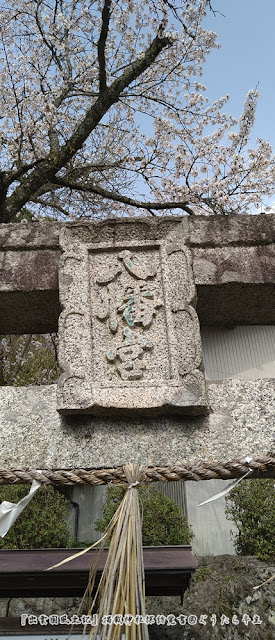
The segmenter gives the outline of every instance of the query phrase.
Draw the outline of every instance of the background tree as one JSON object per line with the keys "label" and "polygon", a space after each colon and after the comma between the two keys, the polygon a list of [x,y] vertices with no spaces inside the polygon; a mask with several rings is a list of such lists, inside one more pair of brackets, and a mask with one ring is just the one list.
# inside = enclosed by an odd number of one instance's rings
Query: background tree
{"label": "background tree", "polygon": [[[67,498],[50,485],[42,485],[34,496],[26,508],[20,515],[4,538],[0,538],[0,549],[7,549],[57,548],[62,547],[69,547],[72,542],[72,535],[69,529],[67,518]],[[7,485],[0,488],[0,503],[5,500],[16,503],[28,493],[28,485]]]}
{"label": "background tree", "polygon": [[[148,546],[175,545],[190,545],[193,537],[193,534],[185,516],[178,505],[172,500],[151,486],[141,485],[138,489],[140,498],[142,518],[142,529],[143,545]],[[102,507],[102,517],[95,521],[95,527],[97,531],[104,532],[123,498],[125,491],[124,486],[111,486],[107,489],[105,502]]]}
{"label": "background tree", "polygon": [[234,544],[237,553],[244,555],[255,555],[262,559],[266,559],[275,554],[275,501],[274,480],[270,479],[252,479],[243,481],[226,496],[226,513],[229,519],[232,519],[238,529],[238,534],[235,535]]}
{"label": "background tree", "polygon": [[239,121],[221,112],[228,96],[210,104],[204,94],[205,88],[199,81],[207,54],[216,46],[216,34],[203,28],[206,11],[212,9],[210,0],[115,0],[15,0],[11,3],[0,0],[1,19],[0,36],[0,98],[1,110],[0,221],[6,222],[46,215],[62,218],[84,215],[95,217],[113,213],[134,214],[137,208],[151,213],[176,209],[189,213],[221,213],[242,212],[261,204],[263,196],[272,196],[275,171],[269,143],[259,140],[256,149],[247,148],[249,134],[253,124],[258,94],[256,90],[249,92]]}
{"label": "background tree", "polygon": [[57,334],[33,335],[19,335],[21,336],[12,335],[0,336],[0,386],[6,385],[13,386],[48,384],[54,383],[58,377],[59,373],[57,362]]}

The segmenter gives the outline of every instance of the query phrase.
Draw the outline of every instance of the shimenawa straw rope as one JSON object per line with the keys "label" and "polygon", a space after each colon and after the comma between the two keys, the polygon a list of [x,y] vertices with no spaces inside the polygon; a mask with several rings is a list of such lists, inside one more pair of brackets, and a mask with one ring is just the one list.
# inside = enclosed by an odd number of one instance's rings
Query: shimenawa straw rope
{"label": "shimenawa straw rope", "polygon": [[[159,481],[164,482],[186,480],[196,481],[214,479],[232,479],[240,477],[251,468],[253,472],[250,477],[275,477],[275,453],[271,452],[266,455],[252,458],[249,463],[245,459],[235,460],[227,462],[217,461],[208,461],[191,464],[164,466],[151,466],[143,467],[144,478],[142,482],[154,482]],[[57,485],[81,485],[86,484],[97,485],[126,482],[125,469],[121,466],[116,468],[86,469],[82,468],[53,470],[43,469],[39,473],[34,469],[0,469],[0,484],[19,484],[30,483],[35,479],[42,483]]]}

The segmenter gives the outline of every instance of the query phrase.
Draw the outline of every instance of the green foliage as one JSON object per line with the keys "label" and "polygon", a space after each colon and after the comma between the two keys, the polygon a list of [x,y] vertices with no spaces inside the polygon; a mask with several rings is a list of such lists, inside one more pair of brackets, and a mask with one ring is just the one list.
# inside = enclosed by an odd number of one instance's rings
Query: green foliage
{"label": "green foliage", "polygon": [[[146,546],[177,545],[187,545],[191,542],[193,535],[190,529],[186,518],[177,504],[171,499],[167,497],[152,487],[141,485],[138,489],[139,493],[143,523],[142,527],[143,543]],[[102,508],[102,518],[95,521],[95,530],[103,532],[107,526],[119,505],[125,493],[125,488],[121,486],[110,486],[107,491],[105,503]]]}
{"label": "green foliage", "polygon": [[227,503],[226,510],[226,514],[229,519],[233,520],[239,531],[234,541],[234,545],[237,553],[244,555],[254,555],[264,560],[269,558],[275,551],[275,503],[274,480],[270,479],[252,479],[242,481],[238,486],[234,488],[226,498]]}
{"label": "green foliage", "polygon": [[[55,490],[52,486],[43,484],[20,515],[4,538],[0,538],[0,549],[23,549],[68,547],[71,543],[71,535],[67,521],[67,501],[64,495]],[[0,487],[0,502],[5,501],[16,503],[24,497],[28,492],[28,485],[6,485]]]}
{"label": "green foliage", "polygon": [[74,548],[78,549],[79,548],[87,548],[93,545],[96,541],[92,540],[88,540],[80,541],[78,539],[74,538],[70,540],[70,545],[69,543],[70,548]]}
{"label": "green foliage", "polygon": [[0,384],[4,385],[19,386],[46,384],[50,384],[56,381],[59,374],[58,369],[56,353],[55,335],[50,335],[24,335],[20,336],[12,335],[0,336]]}
{"label": "green foliage", "polygon": [[57,366],[54,354],[49,348],[41,346],[39,349],[33,351],[33,356],[31,360],[29,359],[23,364],[16,379],[16,386],[22,386],[30,384],[49,384],[55,381],[57,376]]}

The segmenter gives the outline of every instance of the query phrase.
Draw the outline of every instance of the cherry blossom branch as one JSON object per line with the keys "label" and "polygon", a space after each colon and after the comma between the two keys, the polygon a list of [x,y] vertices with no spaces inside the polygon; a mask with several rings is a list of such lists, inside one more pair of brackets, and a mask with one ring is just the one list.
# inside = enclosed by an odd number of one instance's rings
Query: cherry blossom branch
{"label": "cherry blossom branch", "polygon": [[28,172],[35,167],[40,164],[44,161],[44,158],[40,158],[29,164],[22,165],[18,170],[11,171],[6,173],[6,178],[7,184],[8,186],[12,184],[12,182],[16,181],[23,175]]}
{"label": "cherry blossom branch", "polygon": [[87,111],[84,117],[78,125],[68,141],[61,147],[59,152],[55,158],[46,158],[44,162],[38,167],[37,167],[29,177],[23,180],[21,184],[7,200],[6,205],[0,216],[0,221],[5,222],[15,215],[27,202],[36,191],[46,182],[52,182],[55,175],[77,152],[113,104],[117,102],[123,90],[152,65],[163,49],[173,44],[173,40],[168,37],[160,38],[156,36],[143,55],[139,57],[114,82],[101,93],[96,101]]}
{"label": "cherry blossom branch", "polygon": [[5,42],[2,34],[1,38],[2,40],[3,48],[6,62],[12,86],[15,101],[17,113],[18,121],[20,129],[19,145],[18,152],[18,159],[19,165],[21,162],[21,155],[23,138],[23,134],[22,121],[21,114],[19,106],[19,102],[17,94],[10,65],[7,54]]}
{"label": "cherry blossom branch", "polygon": [[40,21],[39,13],[40,5],[42,4],[42,0],[38,0],[37,5],[37,9],[35,13],[35,18],[38,30],[44,43],[51,53],[52,57],[56,63],[61,73],[63,74],[63,70],[61,62],[53,44],[47,39],[43,29],[42,26],[42,21]]}
{"label": "cherry blossom branch", "polygon": [[99,85],[100,91],[105,90],[107,85],[106,80],[106,70],[105,49],[108,32],[110,18],[111,4],[111,0],[105,0],[104,5],[102,11],[102,23],[100,35],[97,46],[98,50],[99,76]]}
{"label": "cherry blossom branch", "polygon": [[59,178],[55,177],[55,184],[59,186],[87,193],[91,193],[99,195],[107,199],[127,205],[130,205],[136,208],[141,208],[149,211],[152,210],[158,210],[158,211],[170,209],[181,209],[190,215],[194,214],[192,210],[184,201],[154,202],[143,202],[116,192],[114,191],[109,191],[97,185],[86,185],[72,182],[63,178]]}
{"label": "cherry blossom branch", "polygon": [[[202,93],[206,89],[198,80],[207,56],[217,44],[214,32],[205,29],[203,22],[207,9],[215,14],[210,0],[124,0],[92,2],[84,0],[37,0],[33,2],[18,0],[8,3],[3,0],[0,30],[0,106],[1,117],[0,222],[13,221],[23,207],[28,213],[28,201],[34,215],[47,213],[47,207],[56,209],[56,216],[100,216],[127,211],[127,205],[153,212],[152,204],[162,209],[184,205],[187,214],[227,214],[253,210],[274,194],[275,166],[269,142],[258,140],[255,149],[248,148],[249,135],[254,122],[258,93],[256,88],[248,93],[241,117],[237,120],[223,111],[229,95],[211,103]],[[146,183],[155,203],[137,201],[137,180]],[[54,180],[64,180],[68,186],[56,185]]]}
{"label": "cherry blossom branch", "polygon": [[38,204],[45,209],[53,209],[55,213],[57,212],[66,218],[70,217],[69,216],[68,210],[61,206],[58,202],[49,200],[47,202],[38,197],[34,197],[31,201],[35,204]]}
{"label": "cherry blossom branch", "polygon": [[117,102],[121,93],[145,71],[150,67],[165,47],[172,46],[173,40],[168,37],[159,38],[157,35],[143,55],[135,60],[124,72],[120,77],[113,81],[113,83],[102,92],[92,107],[87,112],[81,123],[79,124],[67,143],[61,150],[58,169],[66,163],[81,147],[89,135],[95,128],[100,121],[111,106]]}

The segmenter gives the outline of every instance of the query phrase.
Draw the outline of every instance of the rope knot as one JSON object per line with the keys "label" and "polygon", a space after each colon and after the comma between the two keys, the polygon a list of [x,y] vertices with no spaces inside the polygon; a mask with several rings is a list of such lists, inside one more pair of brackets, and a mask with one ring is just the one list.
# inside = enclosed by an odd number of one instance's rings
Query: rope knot
{"label": "rope knot", "polygon": [[141,482],[137,481],[136,482],[129,484],[128,489],[129,490],[134,487],[138,486],[140,483]]}

